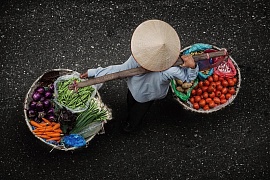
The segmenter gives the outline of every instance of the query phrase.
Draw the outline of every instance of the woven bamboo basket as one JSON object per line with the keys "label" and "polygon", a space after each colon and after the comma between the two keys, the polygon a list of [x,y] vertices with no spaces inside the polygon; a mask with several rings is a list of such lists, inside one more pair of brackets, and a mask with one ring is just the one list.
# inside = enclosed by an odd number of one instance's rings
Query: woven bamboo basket
{"label": "woven bamboo basket", "polygon": [[[201,109],[201,108],[197,110],[192,107],[190,102],[188,101],[184,101],[179,98],[176,94],[173,88],[171,88],[171,89],[173,93],[174,97],[184,109],[194,112],[199,113],[205,113],[203,114],[212,113],[218,111],[224,108],[232,103],[238,94],[239,91],[241,86],[241,76],[240,69],[234,59],[230,56],[229,57],[233,63],[237,72],[236,76],[237,76],[238,81],[236,85],[235,86],[236,93],[233,95],[232,96],[226,103],[222,104],[219,105],[213,108],[206,111],[206,110]],[[190,48],[192,46],[189,46],[181,50],[181,54],[186,50]],[[216,46],[212,46],[212,48],[217,50],[221,50],[222,49]]]}
{"label": "woven bamboo basket", "polygon": [[[48,142],[41,138],[37,136],[32,132],[33,128],[29,121],[30,120],[27,115],[27,111],[29,104],[32,99],[32,95],[35,89],[39,86],[48,86],[49,84],[54,82],[58,77],[69,74],[71,74],[75,71],[68,69],[53,69],[53,70],[46,72],[40,76],[34,81],[26,95],[24,103],[24,110],[25,120],[27,125],[29,129],[35,137],[39,139],[42,143],[47,145],[48,147],[52,148],[51,151],[54,149],[66,151],[72,150],[81,149],[81,147],[66,147],[63,145],[56,145]],[[88,146],[90,141],[98,134],[100,134],[105,133],[104,129],[104,125],[107,121],[112,119],[111,109],[110,109],[102,102],[100,94],[99,94],[97,90],[95,97],[98,102],[100,108],[104,108],[107,110],[108,114],[108,118],[107,120],[102,122],[95,134],[86,139],[86,147]]]}

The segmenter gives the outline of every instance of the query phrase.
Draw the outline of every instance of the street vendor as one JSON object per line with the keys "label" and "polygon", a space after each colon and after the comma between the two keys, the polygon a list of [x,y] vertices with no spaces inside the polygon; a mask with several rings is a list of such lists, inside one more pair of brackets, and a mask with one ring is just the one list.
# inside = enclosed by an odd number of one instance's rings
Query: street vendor
{"label": "street vendor", "polygon": [[175,78],[188,82],[195,80],[198,74],[199,68],[191,56],[187,55],[181,57],[185,63],[180,66],[173,66],[179,57],[181,48],[180,40],[176,31],[166,22],[159,20],[147,20],[139,25],[135,30],[132,36],[131,43],[131,51],[132,53],[128,60],[122,64],[109,66],[104,68],[100,67],[93,69],[88,69],[87,72],[81,74],[80,78],[86,78],[97,77],[133,68],[142,67],[152,72],[148,73],[127,77],[127,85],[128,89],[127,96],[127,100],[128,116],[122,124],[122,131],[129,133],[138,130],[139,127],[149,109],[155,100],[163,99],[167,95],[171,80]]}

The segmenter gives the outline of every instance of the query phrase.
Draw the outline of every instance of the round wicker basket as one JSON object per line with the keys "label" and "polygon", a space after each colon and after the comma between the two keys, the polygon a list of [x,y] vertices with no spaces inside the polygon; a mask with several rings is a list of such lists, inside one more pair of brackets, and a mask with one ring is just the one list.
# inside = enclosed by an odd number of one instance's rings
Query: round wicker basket
{"label": "round wicker basket", "polygon": [[[206,111],[207,110],[199,109],[197,110],[192,107],[190,102],[188,101],[183,101],[178,97],[176,96],[173,88],[171,88],[175,99],[185,108],[183,109],[189,110],[193,112],[200,113],[205,113],[205,114],[214,112],[220,110],[229,105],[233,102],[236,97],[237,96],[240,89],[241,81],[241,77],[240,70],[237,64],[234,59],[230,56],[229,57],[233,63],[237,71],[237,74],[236,74],[238,81],[236,86],[235,87],[236,92],[226,103],[222,104],[219,105],[214,108],[210,109]],[[186,50],[190,48],[192,46],[189,46],[181,50],[181,54],[182,53]],[[217,50],[221,50],[221,48],[214,46],[212,46],[212,48]]]}
{"label": "round wicker basket", "polygon": [[[53,70],[46,72],[37,78],[31,86],[29,90],[26,95],[24,103],[24,110],[25,120],[28,127],[32,134],[42,142],[46,144],[47,146],[52,148],[51,151],[54,149],[67,151],[72,150],[81,149],[77,147],[66,147],[63,145],[57,145],[47,142],[43,139],[37,136],[32,132],[33,128],[29,121],[30,120],[27,115],[27,111],[29,104],[32,99],[32,95],[35,89],[39,86],[48,86],[49,84],[54,82],[58,77],[69,74],[73,74],[71,73],[75,72],[69,69],[53,69]],[[97,91],[95,97],[99,104],[100,108],[106,108],[106,109],[108,113],[108,119],[106,120],[111,120],[112,116],[111,115],[111,109],[110,109],[103,103],[102,102],[100,95]],[[86,147],[93,138],[98,134],[104,133],[104,124],[107,121],[103,121],[99,127],[98,132],[95,134],[86,139]]]}

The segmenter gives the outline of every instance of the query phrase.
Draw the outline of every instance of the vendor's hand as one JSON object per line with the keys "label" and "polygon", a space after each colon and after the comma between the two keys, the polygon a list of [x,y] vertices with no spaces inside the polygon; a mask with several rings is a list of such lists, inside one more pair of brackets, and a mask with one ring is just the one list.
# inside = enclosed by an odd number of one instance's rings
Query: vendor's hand
{"label": "vendor's hand", "polygon": [[184,62],[182,66],[181,64],[182,67],[192,68],[193,70],[196,66],[196,64],[192,56],[193,55],[188,54],[190,55],[182,55],[181,57]]}
{"label": "vendor's hand", "polygon": [[88,77],[88,73],[86,72],[81,74],[80,73],[80,78],[83,79],[89,78]]}

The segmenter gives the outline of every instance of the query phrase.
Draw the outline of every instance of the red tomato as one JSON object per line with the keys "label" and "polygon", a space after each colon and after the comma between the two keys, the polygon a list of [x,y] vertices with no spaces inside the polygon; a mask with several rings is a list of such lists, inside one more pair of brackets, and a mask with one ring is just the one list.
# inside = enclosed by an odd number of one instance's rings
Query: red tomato
{"label": "red tomato", "polygon": [[214,97],[213,100],[216,104],[220,104],[220,98],[216,97]]}
{"label": "red tomato", "polygon": [[210,84],[210,83],[207,79],[203,81],[203,85],[205,86],[209,86]]}
{"label": "red tomato", "polygon": [[209,95],[210,98],[214,98],[215,96],[215,92],[210,92]]}
{"label": "red tomato", "polygon": [[228,85],[228,81],[227,80],[223,80],[221,83],[221,84],[223,87],[227,87]]}
{"label": "red tomato", "polygon": [[222,99],[226,99],[225,94],[221,94],[219,98]]}
{"label": "red tomato", "polygon": [[216,81],[215,84],[216,82],[216,86],[221,85],[221,81]]}
{"label": "red tomato", "polygon": [[220,92],[222,91],[217,90],[215,93],[216,98],[217,97],[220,97],[222,93]]}
{"label": "red tomato", "polygon": [[213,82],[213,77],[212,76],[208,76],[208,78],[207,78],[209,82]]}
{"label": "red tomato", "polygon": [[224,79],[224,78],[219,76],[219,81],[221,81],[221,83]]}
{"label": "red tomato", "polygon": [[208,105],[207,104],[202,108],[205,110],[209,110],[210,109]]}
{"label": "red tomato", "polygon": [[213,101],[212,100],[211,98],[206,98],[206,103],[209,104],[209,102]]}
{"label": "red tomato", "polygon": [[236,85],[237,82],[237,78],[235,77],[232,79]]}
{"label": "red tomato", "polygon": [[233,87],[229,87],[228,92],[228,93],[232,94],[232,95],[236,93],[235,88]]}
{"label": "red tomato", "polygon": [[223,86],[221,85],[219,85],[215,88],[220,91],[223,89]]}
{"label": "red tomato", "polygon": [[223,98],[225,99],[221,99],[220,102],[222,104],[226,103],[227,101],[227,99]]}
{"label": "red tomato", "polygon": [[194,102],[194,97],[190,97],[189,101],[193,104]]}
{"label": "red tomato", "polygon": [[203,98],[206,99],[208,98],[208,92],[204,92],[203,94]]}
{"label": "red tomato", "polygon": [[228,92],[225,96],[227,100],[231,98],[232,96],[233,95],[229,93]]}
{"label": "red tomato", "polygon": [[215,104],[213,100],[212,100],[208,103],[209,107],[210,108],[214,108],[215,106]]}
{"label": "red tomato", "polygon": [[222,88],[221,92],[222,94],[226,94],[228,92],[228,88],[227,87],[223,87],[225,88]]}
{"label": "red tomato", "polygon": [[196,95],[196,90],[194,88],[191,92],[191,96],[192,94],[193,96]]}
{"label": "red tomato", "polygon": [[219,76],[216,74],[211,75],[213,76],[213,81],[215,81],[215,82],[219,80]]}
{"label": "red tomato", "polygon": [[215,82],[211,82],[210,85],[211,87],[216,88],[216,83]]}
{"label": "red tomato", "polygon": [[228,85],[230,86],[234,86],[235,84],[233,80],[231,79],[226,80],[228,81]]}
{"label": "red tomato", "polygon": [[203,85],[203,81],[201,81],[198,83],[198,87],[200,87],[200,89]]}
{"label": "red tomato", "polygon": [[202,89],[203,93],[204,92],[208,91],[208,87],[207,86],[203,86]]}
{"label": "red tomato", "polygon": [[194,102],[199,102],[201,99],[201,97],[199,96],[195,96],[194,98]]}
{"label": "red tomato", "polygon": [[196,95],[200,96],[201,94],[202,96],[202,92],[203,92],[201,88],[198,88],[196,91]]}
{"label": "red tomato", "polygon": [[199,106],[202,107],[204,107],[206,103],[207,102],[203,99],[202,98],[199,102]]}
{"label": "red tomato", "polygon": [[208,87],[208,92],[210,93],[211,92],[215,92],[213,91],[216,89],[211,86]]}
{"label": "red tomato", "polygon": [[200,108],[198,103],[196,101],[193,105],[193,108],[197,110]]}

